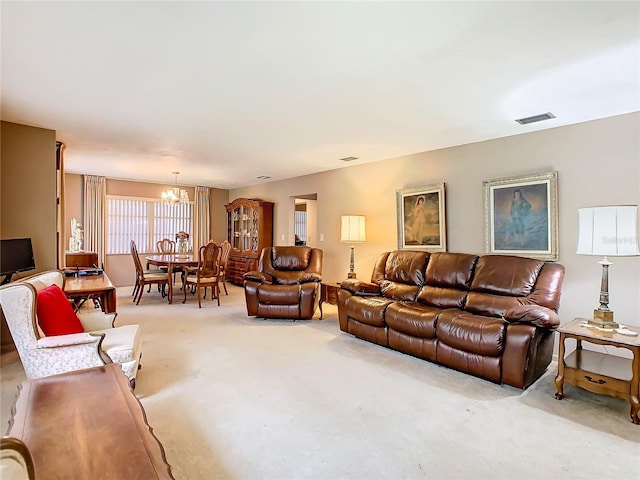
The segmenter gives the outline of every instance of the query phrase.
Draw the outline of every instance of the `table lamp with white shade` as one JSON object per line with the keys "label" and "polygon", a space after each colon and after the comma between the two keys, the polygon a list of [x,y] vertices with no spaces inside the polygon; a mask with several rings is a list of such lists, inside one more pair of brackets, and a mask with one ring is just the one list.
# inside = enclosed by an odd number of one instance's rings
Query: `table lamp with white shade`
{"label": "table lamp with white shade", "polygon": [[593,319],[587,320],[591,324],[603,328],[617,328],[618,324],[614,320],[613,311],[609,309],[608,268],[612,263],[608,260],[608,256],[639,256],[640,252],[638,248],[637,221],[637,206],[623,205],[616,206],[604,206],[579,209],[579,225],[577,254],[602,256],[604,257],[599,263],[603,266],[599,301],[600,305],[594,312]]}
{"label": "table lamp with white shade", "polygon": [[346,216],[341,216],[341,242],[351,243],[350,265],[350,269],[348,274],[348,278],[356,278],[356,274],[354,270],[354,253],[355,247],[354,243],[361,243],[366,241],[365,222],[365,217],[361,215],[348,215]]}

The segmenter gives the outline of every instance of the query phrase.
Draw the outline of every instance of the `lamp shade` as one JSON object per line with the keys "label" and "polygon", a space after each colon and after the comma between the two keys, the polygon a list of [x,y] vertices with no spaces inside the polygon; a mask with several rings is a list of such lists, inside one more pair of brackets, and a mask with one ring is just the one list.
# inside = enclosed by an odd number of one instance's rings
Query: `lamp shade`
{"label": "lamp shade", "polygon": [[357,243],[366,241],[365,224],[365,216],[359,215],[351,215],[347,216],[341,216],[341,242]]}
{"label": "lamp shade", "polygon": [[599,207],[582,208],[578,209],[579,219],[579,229],[577,254],[607,256],[633,256],[640,255],[637,237],[637,206],[603,206]]}

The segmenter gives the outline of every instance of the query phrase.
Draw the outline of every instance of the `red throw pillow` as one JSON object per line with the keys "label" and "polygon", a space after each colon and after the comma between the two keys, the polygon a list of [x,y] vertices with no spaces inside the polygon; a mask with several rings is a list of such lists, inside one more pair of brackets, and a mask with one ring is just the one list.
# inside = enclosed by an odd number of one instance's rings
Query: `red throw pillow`
{"label": "red throw pillow", "polygon": [[62,290],[58,286],[54,284],[42,290],[37,293],[37,313],[39,325],[46,336],[52,336],[85,332],[83,326],[74,311],[68,299]]}

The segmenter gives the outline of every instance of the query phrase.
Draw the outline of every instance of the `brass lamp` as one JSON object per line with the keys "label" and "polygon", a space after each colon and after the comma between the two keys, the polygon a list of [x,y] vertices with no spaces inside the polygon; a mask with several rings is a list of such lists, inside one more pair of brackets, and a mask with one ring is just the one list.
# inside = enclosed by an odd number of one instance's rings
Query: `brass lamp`
{"label": "brass lamp", "polygon": [[354,253],[355,247],[354,243],[361,243],[366,241],[365,226],[365,217],[361,215],[348,215],[346,216],[341,216],[341,242],[351,243],[350,266],[348,278],[356,278],[356,274],[354,270]]}
{"label": "brass lamp", "polygon": [[597,255],[605,257],[599,263],[603,266],[599,301],[600,305],[594,312],[593,319],[589,319],[588,323],[603,328],[617,328],[618,324],[614,320],[613,311],[609,309],[608,269],[611,264],[607,256],[635,256],[640,255],[637,239],[637,206],[600,206],[602,207],[579,208],[579,229],[577,254],[590,255]]}

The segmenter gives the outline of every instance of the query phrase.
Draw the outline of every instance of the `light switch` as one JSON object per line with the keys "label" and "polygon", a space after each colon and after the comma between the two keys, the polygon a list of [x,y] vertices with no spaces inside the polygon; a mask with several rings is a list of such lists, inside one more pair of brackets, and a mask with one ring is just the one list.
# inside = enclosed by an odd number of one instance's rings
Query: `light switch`
{"label": "light switch", "polygon": [[285,234],[282,234],[281,237],[281,241],[285,241]]}
{"label": "light switch", "polygon": [[320,241],[324,241],[324,234],[321,233],[319,236]]}

